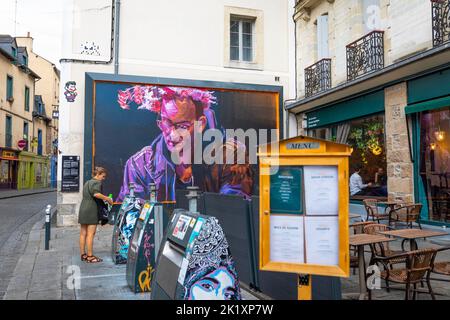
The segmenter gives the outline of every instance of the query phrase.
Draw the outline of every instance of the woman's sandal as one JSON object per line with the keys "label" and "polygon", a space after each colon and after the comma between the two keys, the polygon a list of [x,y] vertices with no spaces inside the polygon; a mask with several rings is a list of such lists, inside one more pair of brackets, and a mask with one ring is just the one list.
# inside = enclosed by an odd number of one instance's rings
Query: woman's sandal
{"label": "woman's sandal", "polygon": [[87,257],[88,257],[87,254],[82,254],[81,257],[81,261],[86,261]]}
{"label": "woman's sandal", "polygon": [[86,260],[84,260],[88,263],[96,263],[104,261],[102,259],[95,256],[87,256]]}

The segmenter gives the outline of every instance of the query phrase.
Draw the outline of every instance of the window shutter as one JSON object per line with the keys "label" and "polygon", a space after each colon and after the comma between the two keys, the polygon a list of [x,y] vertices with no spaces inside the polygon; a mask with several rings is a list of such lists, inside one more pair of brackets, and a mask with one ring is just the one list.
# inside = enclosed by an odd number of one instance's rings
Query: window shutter
{"label": "window shutter", "polygon": [[318,60],[329,57],[328,36],[328,15],[323,15],[318,17],[317,24],[317,35],[318,55]]}

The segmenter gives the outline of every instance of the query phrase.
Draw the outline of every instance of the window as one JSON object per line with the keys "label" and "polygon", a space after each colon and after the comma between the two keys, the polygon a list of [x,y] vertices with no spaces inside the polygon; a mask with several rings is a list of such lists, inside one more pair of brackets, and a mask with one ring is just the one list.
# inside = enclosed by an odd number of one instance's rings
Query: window
{"label": "window", "polygon": [[368,33],[374,30],[380,30],[382,26],[381,25],[381,19],[380,0],[363,0],[362,4],[364,29],[365,33]]}
{"label": "window", "polygon": [[23,150],[26,151],[28,151],[28,141],[29,137],[28,139],[29,131],[29,126],[28,122],[24,122],[23,129],[23,138],[26,142],[26,145]]}
{"label": "window", "polygon": [[27,56],[24,55],[23,58],[23,64],[26,66],[28,66],[28,63]]}
{"label": "window", "polygon": [[255,24],[254,20],[245,19],[239,18],[231,18],[230,23],[230,60],[239,61],[252,62],[254,59],[254,24]]}
{"label": "window", "polygon": [[6,92],[7,94],[6,99],[9,101],[13,100],[13,77],[8,75],[7,76],[7,88]]}
{"label": "window", "polygon": [[424,190],[420,200],[423,205],[425,211],[428,212],[428,220],[450,223],[450,106],[441,109],[426,111],[421,113],[420,118],[420,153],[419,172],[420,176],[419,183],[419,190]]}
{"label": "window", "polygon": [[12,120],[11,116],[6,116],[5,131],[5,146],[8,147],[12,147]]}
{"label": "window", "polygon": [[387,169],[385,139],[385,123],[384,114],[380,114],[359,119],[352,120],[335,125],[318,129],[308,130],[308,135],[310,136],[348,144],[353,148],[353,152],[350,158],[349,163],[351,173],[352,175],[357,167],[361,168],[359,175],[360,175],[364,184],[372,183],[372,186],[367,186],[354,195],[353,199],[360,199],[366,197],[387,197],[387,177],[386,175]]}
{"label": "window", "polygon": [[38,129],[38,155],[42,155],[43,150],[42,139],[42,130],[40,129]]}
{"label": "window", "polygon": [[38,111],[37,109],[38,113],[38,114],[42,115],[43,113],[43,104],[40,102],[38,102]]}
{"label": "window", "polygon": [[12,54],[15,59],[17,56],[17,49],[14,47],[12,47]]}
{"label": "window", "polygon": [[29,111],[30,109],[30,91],[28,87],[26,85],[25,88],[25,111]]}
{"label": "window", "polygon": [[328,43],[329,41],[329,37],[328,32],[329,34],[328,21],[328,14],[324,14],[326,15],[319,16],[317,20],[317,27],[316,25],[317,31],[317,60],[320,60],[325,58],[329,58],[329,47]]}

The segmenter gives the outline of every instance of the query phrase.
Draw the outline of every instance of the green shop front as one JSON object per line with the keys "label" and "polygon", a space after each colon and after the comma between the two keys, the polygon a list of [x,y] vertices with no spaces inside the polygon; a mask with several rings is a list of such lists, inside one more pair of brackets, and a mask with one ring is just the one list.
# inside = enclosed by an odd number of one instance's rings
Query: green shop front
{"label": "green shop front", "polygon": [[312,137],[330,140],[340,143],[349,144],[353,149],[349,164],[351,175],[356,167],[361,167],[360,174],[364,184],[373,183],[360,194],[350,196],[351,203],[361,205],[363,199],[376,197],[382,200],[387,200],[386,166],[385,127],[384,90],[379,90],[357,97],[332,104],[318,107],[306,112],[307,135]]}
{"label": "green shop front", "polygon": [[408,104],[404,111],[412,124],[414,171],[414,185],[416,202],[422,203],[423,207],[420,220],[430,224],[450,226],[450,68],[412,80],[408,82]]}
{"label": "green shop front", "polygon": [[19,167],[18,172],[17,185],[19,190],[26,189],[30,189],[45,188],[49,187],[50,161],[48,157],[37,155],[33,153],[22,151],[19,155]]}

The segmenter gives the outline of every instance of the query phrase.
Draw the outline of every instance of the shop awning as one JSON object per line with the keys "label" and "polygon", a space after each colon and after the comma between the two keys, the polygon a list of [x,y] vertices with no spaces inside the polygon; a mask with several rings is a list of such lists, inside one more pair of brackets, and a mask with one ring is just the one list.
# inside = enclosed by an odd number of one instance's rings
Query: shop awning
{"label": "shop awning", "polygon": [[438,109],[445,107],[450,107],[450,96],[431,100],[419,103],[417,103],[406,106],[405,111],[406,114],[416,113],[425,111],[429,110]]}

